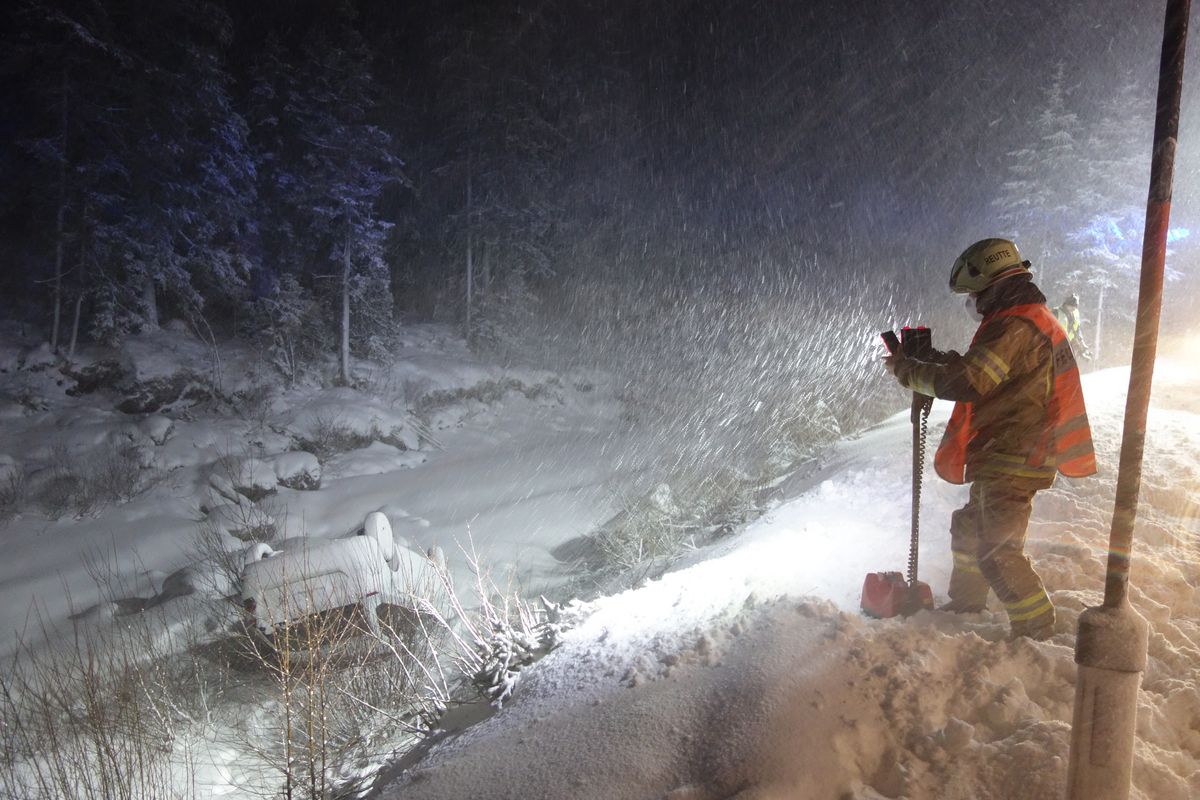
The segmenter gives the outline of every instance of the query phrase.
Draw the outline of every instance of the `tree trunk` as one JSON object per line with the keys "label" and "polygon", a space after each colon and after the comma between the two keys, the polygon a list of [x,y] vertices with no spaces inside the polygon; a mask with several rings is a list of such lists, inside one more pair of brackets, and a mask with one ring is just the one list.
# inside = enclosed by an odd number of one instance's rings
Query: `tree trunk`
{"label": "tree trunk", "polygon": [[69,348],[67,357],[69,361],[73,359],[76,351],[80,321],[82,304],[84,299],[85,292],[80,290],[75,299],[73,321]]}
{"label": "tree trunk", "polygon": [[466,191],[467,211],[467,238],[466,261],[466,297],[465,336],[469,343],[471,339],[472,325],[473,285],[474,280],[473,267],[473,241],[472,218],[472,183],[469,165],[468,170]]}
{"label": "tree trunk", "polygon": [[78,287],[74,305],[74,312],[68,356],[68,360],[73,359],[75,354],[78,338],[82,305],[87,289],[86,277],[87,273],[88,246],[86,221],[89,211],[86,205],[80,224],[80,245],[78,269]]}
{"label": "tree trunk", "polygon": [[55,263],[53,299],[53,318],[51,338],[51,348],[54,353],[58,354],[62,306],[62,289],[65,225],[65,215],[67,199],[67,149],[69,100],[68,93],[68,74],[65,68],[62,74],[62,108],[60,126],[59,181],[59,195],[56,219]]}
{"label": "tree trunk", "polygon": [[342,315],[341,316],[340,365],[340,378],[343,385],[349,385],[350,381],[350,291],[351,269],[351,252],[352,236],[349,213],[347,213],[347,227],[343,257]]}
{"label": "tree trunk", "polygon": [[144,326],[149,329],[157,329],[159,326],[159,318],[156,295],[156,289],[152,275],[148,275],[143,279],[142,292],[142,303],[145,314],[144,319]]}

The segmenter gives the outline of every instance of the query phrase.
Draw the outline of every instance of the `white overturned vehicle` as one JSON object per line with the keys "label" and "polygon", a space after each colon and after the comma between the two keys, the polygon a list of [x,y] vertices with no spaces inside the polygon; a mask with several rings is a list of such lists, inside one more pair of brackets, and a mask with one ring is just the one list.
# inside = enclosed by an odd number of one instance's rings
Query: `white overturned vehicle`
{"label": "white overturned vehicle", "polygon": [[276,551],[262,544],[247,553],[242,575],[242,603],[247,623],[268,638],[289,626],[323,616],[359,611],[372,632],[380,633],[379,611],[385,606],[401,606],[417,611],[415,597],[442,585],[438,573],[444,569],[444,557],[436,547],[426,556],[405,540],[395,541],[388,518],[380,512],[371,512],[358,535],[335,539],[301,539],[284,542],[284,549]]}

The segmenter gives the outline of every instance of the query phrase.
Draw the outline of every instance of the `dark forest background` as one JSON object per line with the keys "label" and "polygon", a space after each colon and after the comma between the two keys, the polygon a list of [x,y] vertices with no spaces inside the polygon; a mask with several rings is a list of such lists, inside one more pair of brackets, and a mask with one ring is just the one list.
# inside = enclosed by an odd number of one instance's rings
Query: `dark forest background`
{"label": "dark forest background", "polygon": [[[970,325],[944,289],[949,264],[970,241],[994,234],[1015,237],[1053,303],[1075,291],[1100,345],[1115,358],[1129,335],[1146,187],[1161,20],[1156,4],[947,3],[639,1],[390,3],[379,0],[312,2],[24,0],[5,9],[0,170],[0,314],[35,328],[62,353],[92,341],[109,343],[176,318],[213,343],[234,336],[260,343],[289,380],[332,357],[342,380],[352,380],[351,355],[386,357],[405,322],[436,320],[460,325],[474,346],[505,358],[614,367],[630,393],[667,406],[701,396],[721,420],[766,403],[787,421],[826,405],[831,424],[852,424],[864,397],[878,391],[875,330],[912,320],[933,321],[957,345]],[[1184,319],[1196,309],[1185,234],[1195,197],[1191,102],[1185,108],[1176,199],[1171,312]]]}

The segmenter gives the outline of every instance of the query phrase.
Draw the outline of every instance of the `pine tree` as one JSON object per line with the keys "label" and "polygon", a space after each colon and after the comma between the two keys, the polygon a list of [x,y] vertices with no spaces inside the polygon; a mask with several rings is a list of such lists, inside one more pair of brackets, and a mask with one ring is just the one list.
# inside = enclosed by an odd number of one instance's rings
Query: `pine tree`
{"label": "pine tree", "polygon": [[1009,152],[1008,179],[1004,181],[993,203],[1005,233],[1015,239],[1025,255],[1040,265],[1053,266],[1064,255],[1067,236],[1076,226],[1081,199],[1080,186],[1085,176],[1079,155],[1078,116],[1069,109],[1064,63],[1059,61],[1052,79],[1045,89],[1042,104],[1028,127],[1029,137],[1026,145]]}
{"label": "pine tree", "polygon": [[299,231],[304,224],[297,221],[292,197],[299,180],[301,141],[298,131],[288,117],[288,104],[294,101],[298,91],[293,66],[279,37],[272,32],[267,38],[251,70],[252,85],[247,106],[250,144],[255,163],[257,194],[255,235],[260,253],[260,295],[267,296],[285,275],[301,276],[306,272],[308,261]]}
{"label": "pine tree", "polygon": [[[232,299],[245,289],[249,264],[242,247],[248,210],[254,198],[253,165],[248,153],[246,123],[233,107],[228,90],[230,79],[221,59],[232,32],[229,16],[215,4],[179,1],[159,3],[139,18],[138,42],[145,48],[141,56],[142,78],[130,91],[130,187],[125,199],[130,248],[119,273],[122,290],[135,293],[141,327],[154,327],[158,317],[158,293],[173,304],[176,311],[194,320],[209,299]],[[183,31],[188,38],[181,41],[164,41],[161,30]]]}
{"label": "pine tree", "polygon": [[[88,231],[94,226],[90,211],[102,206],[106,190],[122,169],[110,152],[120,121],[118,107],[109,102],[111,95],[106,77],[128,65],[131,60],[117,40],[116,27],[103,5],[93,2],[71,3],[27,1],[16,10],[22,33],[6,40],[10,55],[24,62],[34,108],[42,110],[20,120],[29,133],[22,142],[34,162],[33,197],[43,218],[53,216],[52,241],[51,347],[58,353],[64,337],[64,304],[73,292],[76,317],[72,327],[72,352],[81,304],[87,292]],[[40,281],[40,270],[34,270],[32,276]]]}
{"label": "pine tree", "polygon": [[439,151],[429,156],[440,185],[447,188],[446,203],[439,206],[439,225],[447,258],[465,265],[454,285],[461,288],[456,305],[465,321],[469,341],[490,344],[516,333],[518,320],[528,319],[536,296],[529,288],[555,273],[564,206],[557,185],[574,144],[563,130],[564,109],[576,101],[575,84],[563,74],[549,87],[541,77],[562,22],[544,10],[526,15],[475,2],[447,21],[437,38],[442,53],[435,92]]}
{"label": "pine tree", "polygon": [[176,312],[198,322],[207,301],[234,298],[244,286],[246,260],[241,248],[247,208],[253,200],[252,165],[247,158],[244,122],[232,106],[223,56],[231,35],[230,18],[217,4],[167,0],[118,19],[108,13],[108,5],[88,0],[29,0],[23,15],[34,24],[32,40],[38,50],[28,64],[31,75],[45,74],[45,64],[54,64],[55,93],[40,106],[53,109],[56,122],[51,144],[43,144],[49,178],[38,183],[55,187],[57,208],[52,337],[62,339],[61,317],[70,257],[76,295],[72,342],[77,336],[85,298],[90,299],[92,334],[112,341],[132,330],[157,325],[160,296]]}
{"label": "pine tree", "polygon": [[[354,26],[352,9],[344,6],[336,23],[313,31],[305,42],[295,80],[285,87],[286,98],[283,107],[291,142],[281,149],[297,159],[287,171],[279,173],[297,222],[305,227],[298,247],[311,266],[336,264],[339,346],[339,378],[344,384],[351,381],[350,358],[352,344],[373,341],[390,329],[394,302],[381,247],[389,226],[379,218],[377,207],[387,186],[401,181],[401,162],[392,154],[392,137],[374,122],[379,101],[377,88],[370,70],[371,52]],[[352,311],[362,324],[352,328]]]}
{"label": "pine tree", "polygon": [[1138,279],[1153,120],[1152,95],[1134,81],[1126,80],[1117,91],[1099,104],[1097,121],[1091,129],[1085,145],[1086,192],[1080,220],[1070,236],[1074,267],[1063,276],[1063,292],[1080,293],[1086,316],[1090,317],[1095,338],[1093,349],[1098,358],[1105,317],[1113,312],[1117,322],[1128,326],[1133,320]]}

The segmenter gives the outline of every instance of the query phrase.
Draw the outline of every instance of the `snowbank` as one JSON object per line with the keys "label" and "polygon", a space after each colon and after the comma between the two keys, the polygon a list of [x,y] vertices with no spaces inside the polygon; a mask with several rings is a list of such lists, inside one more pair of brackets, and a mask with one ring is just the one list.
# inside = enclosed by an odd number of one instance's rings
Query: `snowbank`
{"label": "snowbank", "polygon": [[[1087,481],[1063,481],[1038,498],[1028,544],[1060,614],[1050,642],[1007,641],[1007,622],[998,605],[968,617],[926,611],[907,621],[871,621],[856,612],[858,590],[866,570],[903,567],[907,525],[907,412],[834,451],[818,471],[784,485],[795,496],[724,547],[695,555],[685,567],[635,591],[598,600],[558,650],[530,669],[512,702],[493,718],[445,741],[383,793],[387,798],[665,798],[679,800],[796,798],[881,798],[1001,800],[1063,796],[1074,688],[1074,625],[1081,609],[1100,600],[1127,371],[1114,370],[1087,376],[1085,389],[1100,450],[1101,475]],[[1200,532],[1193,496],[1200,483],[1200,420],[1193,400],[1200,378],[1194,367],[1163,363],[1156,374],[1156,396],[1182,399],[1189,409],[1156,407],[1151,415],[1131,596],[1152,627],[1150,659],[1140,700],[1134,798],[1174,800],[1200,796],[1200,675],[1197,539]],[[943,592],[950,566],[946,521],[963,490],[930,481],[925,499],[922,576]],[[934,425],[947,414],[939,402]]]}

